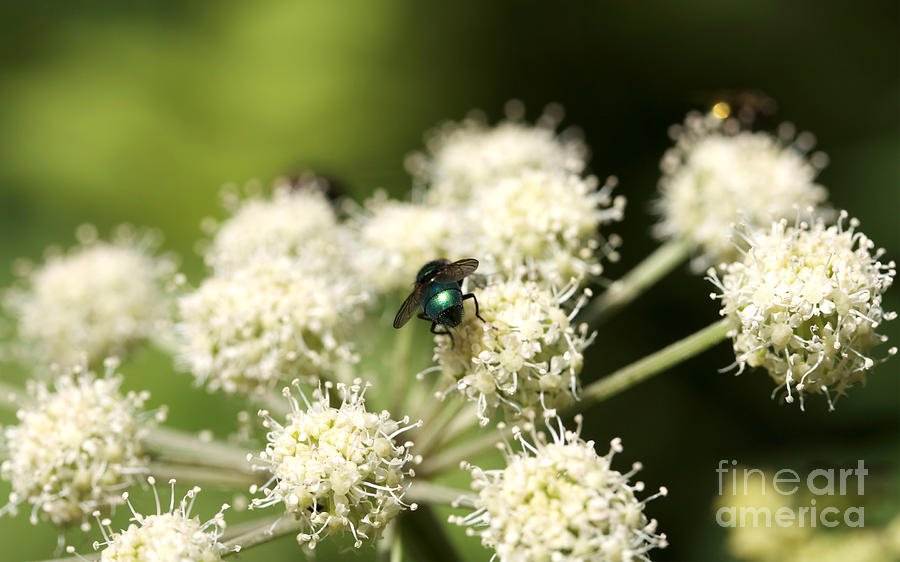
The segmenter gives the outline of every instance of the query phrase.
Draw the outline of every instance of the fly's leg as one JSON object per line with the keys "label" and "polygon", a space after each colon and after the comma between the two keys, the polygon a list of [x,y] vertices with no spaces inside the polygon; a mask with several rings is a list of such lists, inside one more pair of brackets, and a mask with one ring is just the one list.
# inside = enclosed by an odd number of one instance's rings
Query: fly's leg
{"label": "fly's leg", "polygon": [[474,303],[475,309],[475,313],[476,317],[480,319],[483,322],[487,322],[479,315],[479,307],[477,299],[473,293],[468,293],[462,296],[462,300],[472,299]]}
{"label": "fly's leg", "polygon": [[453,336],[451,332],[445,326],[443,331],[437,331],[436,329],[438,325],[436,322],[432,321],[430,329],[430,333],[437,335],[448,335],[451,340],[451,348],[455,347],[455,341]]}

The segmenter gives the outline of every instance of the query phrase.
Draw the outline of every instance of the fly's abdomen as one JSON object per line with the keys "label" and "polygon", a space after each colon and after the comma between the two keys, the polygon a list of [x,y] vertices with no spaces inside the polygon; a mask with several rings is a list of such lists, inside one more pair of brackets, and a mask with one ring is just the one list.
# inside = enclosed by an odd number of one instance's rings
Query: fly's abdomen
{"label": "fly's abdomen", "polygon": [[425,313],[436,322],[453,327],[457,326],[461,322],[462,312],[462,294],[457,283],[449,283],[445,284],[434,284],[427,288],[425,296],[423,300],[423,308]]}

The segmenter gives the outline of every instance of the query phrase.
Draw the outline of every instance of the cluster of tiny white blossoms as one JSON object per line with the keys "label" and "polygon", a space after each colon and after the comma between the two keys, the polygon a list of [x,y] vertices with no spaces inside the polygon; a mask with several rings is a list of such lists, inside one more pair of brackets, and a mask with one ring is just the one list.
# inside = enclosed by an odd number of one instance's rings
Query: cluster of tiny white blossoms
{"label": "cluster of tiny white blossoms", "polygon": [[285,256],[303,256],[307,269],[318,256],[310,256],[311,247],[324,251],[323,247],[333,243],[339,227],[333,207],[324,194],[324,186],[315,177],[308,177],[296,182],[276,181],[270,198],[263,197],[256,185],[250,185],[251,195],[243,200],[234,189],[223,190],[224,205],[233,215],[219,225],[209,219],[204,226],[206,230],[215,235],[204,253],[205,262],[217,273],[243,266],[256,260]]}
{"label": "cluster of tiny white blossoms", "polygon": [[18,323],[18,334],[30,358],[51,358],[62,366],[73,367],[86,359],[90,365],[110,355],[124,355],[134,344],[165,332],[170,310],[164,285],[174,272],[175,264],[170,258],[153,256],[160,239],[151,232],[139,233],[124,225],[117,229],[111,242],[98,240],[96,231],[90,224],[78,228],[79,244],[65,253],[50,252],[45,263],[37,267],[22,261],[17,271],[22,277],[20,285],[9,290],[5,296],[5,304]]}
{"label": "cluster of tiny white blossoms", "polygon": [[[59,526],[80,522],[84,525],[87,518],[93,511],[121,503],[121,492],[134,482],[135,475],[146,471],[148,461],[144,454],[144,440],[151,426],[153,414],[140,411],[149,394],[145,392],[123,394],[118,390],[123,378],[114,372],[117,362],[108,359],[106,376],[102,377],[77,369],[75,374],[60,375],[55,381],[53,390],[44,383],[36,384],[34,395],[35,403],[18,410],[19,425],[5,427],[4,438],[9,457],[0,466],[0,475],[10,482],[12,489],[7,506],[1,511],[15,512],[20,503],[26,502],[32,505],[31,520],[33,524],[43,518]],[[164,418],[164,411],[158,411],[155,415],[157,422]]]}
{"label": "cluster of tiny white blossoms", "polygon": [[[162,512],[154,478],[149,476],[148,481],[153,490],[156,503],[156,514],[146,515],[137,513],[129,500],[127,492],[122,494],[122,499],[126,502],[133,515],[131,524],[123,531],[113,532],[110,519],[100,519],[100,513],[95,511],[104,540],[95,542],[93,546],[95,550],[103,549],[100,555],[101,561],[116,562],[168,561],[173,562],[216,562],[221,560],[227,548],[218,541],[225,526],[224,511],[230,507],[225,503],[215,516],[206,522],[201,522],[199,518],[190,514],[200,487],[192,487],[180,501],[175,510],[175,479],[169,480],[171,491],[168,512]],[[68,553],[74,553],[74,548],[67,547]]]}
{"label": "cluster of tiny white blossoms", "polygon": [[[826,226],[823,220],[790,226],[785,219],[774,223],[768,231],[751,231],[745,235],[750,246],[743,260],[727,266],[720,282],[714,270],[709,271],[710,277],[721,291],[722,314],[733,318],[737,328],[733,341],[738,366],[764,367],[779,386],[785,387],[787,402],[793,402],[793,390],[799,395],[802,407],[805,392],[824,393],[832,406],[830,392],[842,395],[849,386],[865,380],[866,373],[876,362],[866,354],[876,345],[887,339],[874,331],[882,321],[894,319],[897,313],[882,310],[882,295],[891,284],[895,275],[895,262],[883,264],[879,261],[885,250],[874,250],[875,244],[857,229],[859,222],[852,218],[845,229],[846,211],[836,225]],[[891,348],[888,353],[895,354],[897,348]]]}
{"label": "cluster of tiny white blossoms", "polygon": [[704,256],[696,262],[707,264],[728,261],[738,256],[737,251],[728,235],[734,223],[742,222],[751,226],[765,228],[773,221],[795,215],[797,209],[818,205],[827,198],[827,190],[814,182],[825,156],[818,154],[810,160],[804,154],[812,147],[813,139],[809,133],[800,134],[793,142],[788,142],[793,133],[789,125],[783,127],[784,140],[767,133],[741,130],[734,119],[720,119],[711,113],[704,115],[695,112],[689,114],[683,126],[674,127],[672,133],[677,144],[665,154],[661,162],[663,176],[660,181],[661,198],[657,202],[657,208],[663,219],[655,230],[659,237],[684,239],[701,251]]}
{"label": "cluster of tiny white blossoms", "polygon": [[[613,234],[603,239],[598,230],[602,225],[623,219],[624,197],[612,197],[615,177],[600,186],[596,177],[581,175],[586,165],[587,150],[579,139],[562,137],[554,132],[560,116],[558,108],[549,110],[534,126],[520,121],[522,109],[517,103],[508,108],[509,120],[492,127],[476,117],[442,126],[427,139],[429,155],[413,155],[408,164],[417,185],[413,203],[389,201],[381,193],[370,200],[356,222],[362,249],[359,260],[361,268],[381,292],[408,285],[421,265],[435,258],[477,256],[484,272],[508,278],[526,275],[560,285],[575,277],[583,283],[602,272],[600,257],[615,260],[621,239]],[[399,273],[407,275],[405,283]]]}
{"label": "cluster of tiny white blossoms", "polygon": [[591,292],[585,289],[570,309],[567,304],[579,291],[576,283],[571,283],[560,292],[553,291],[534,281],[511,280],[495,282],[475,292],[484,322],[473,313],[465,315],[462,323],[453,330],[453,341],[445,336],[438,337],[435,355],[439,369],[448,380],[448,387],[441,397],[456,389],[468,400],[476,402],[478,415],[483,425],[488,423],[489,417],[499,406],[511,417],[535,414],[554,415],[554,408],[568,405],[576,397],[583,360],[583,351],[594,339],[586,324],[575,326],[571,322]]}
{"label": "cluster of tiny white blossoms", "polygon": [[615,234],[604,240],[599,235],[599,226],[615,221],[621,221],[624,216],[625,197],[611,195],[617,179],[611,177],[599,190],[597,178],[592,176],[585,178],[573,173],[525,169],[516,174],[501,177],[490,184],[486,184],[470,202],[467,208],[467,223],[473,225],[468,235],[454,238],[459,255],[475,255],[482,259],[484,271],[502,273],[506,278],[522,274],[545,279],[554,284],[564,284],[573,278],[585,281],[602,273],[601,254],[613,262],[619,258],[616,249],[622,241]]}
{"label": "cluster of tiny white blossoms", "polygon": [[506,107],[507,119],[493,127],[488,125],[482,115],[474,114],[460,123],[446,122],[430,132],[426,139],[427,154],[414,154],[408,159],[407,166],[419,185],[429,187],[426,199],[430,203],[445,205],[470,199],[486,185],[508,176],[515,176],[525,170],[534,170],[580,174],[585,169],[588,149],[576,134],[556,134],[556,129],[562,117],[561,107],[550,105],[534,126],[520,121],[525,109],[517,102],[510,102]]}
{"label": "cluster of tiny white blossoms", "polygon": [[[415,509],[415,504],[407,505],[402,500],[414,471],[409,466],[413,459],[410,442],[396,444],[395,437],[420,423],[410,424],[408,418],[399,421],[392,420],[388,412],[374,413],[366,411],[364,394],[368,386],[357,379],[349,387],[339,382],[336,387],[341,399],[340,407],[330,407],[329,389],[334,386],[327,382],[313,392],[312,402],[300,391],[305,406],[303,410],[288,388],[283,389],[292,407],[283,426],[264,410],[259,412],[268,431],[266,449],[256,456],[248,455],[248,460],[271,474],[271,478],[261,489],[265,497],[252,499],[251,509],[282,504],[287,515],[305,523],[305,528],[297,537],[299,544],[313,548],[324,537],[348,531],[353,535],[356,547],[379,537],[385,526],[404,508]],[[298,380],[292,384],[299,389]],[[250,493],[258,491],[254,485]]]}
{"label": "cluster of tiny white blossoms", "polygon": [[263,391],[296,377],[335,376],[358,359],[345,335],[355,317],[361,312],[359,305],[369,298],[360,284],[337,271],[332,274],[323,269],[307,270],[301,260],[286,256],[257,260],[240,268],[207,278],[195,291],[180,298],[178,304],[180,319],[177,327],[180,344],[180,358],[200,382],[205,382],[210,390],[221,388],[228,392],[254,393]]}
{"label": "cluster of tiny white blossoms", "polygon": [[355,215],[353,222],[358,232],[360,250],[353,259],[359,277],[372,285],[375,290],[381,293],[409,287],[419,269],[425,263],[451,252],[447,245],[457,237],[455,229],[462,219],[452,209],[434,205],[393,200],[389,200],[383,191],[379,191],[365,203],[364,209]]}
{"label": "cluster of tiny white blossoms", "polygon": [[482,544],[493,549],[500,561],[649,560],[648,551],[667,546],[666,535],[657,533],[657,520],[648,519],[643,511],[646,502],[668,493],[665,488],[643,500],[638,500],[634,494],[644,490],[643,482],[629,483],[630,478],[642,467],[636,462],[628,473],[623,474],[611,468],[612,455],[623,451],[620,438],[612,439],[609,452],[602,457],[596,453],[593,442],[580,439],[581,418],[577,416],[578,430],[566,431],[560,420],[556,419],[558,428],[554,429],[550,419],[546,424],[553,441],[548,443],[543,434],[537,434],[532,425],[525,428],[532,434],[532,444],[523,437],[519,428],[513,428],[514,436],[522,444],[522,453],[506,447],[507,467],[501,470],[485,470],[463,462],[472,475],[472,489],[479,495],[462,499],[476,509],[467,516],[452,516],[449,522],[468,526],[467,533],[480,535]]}

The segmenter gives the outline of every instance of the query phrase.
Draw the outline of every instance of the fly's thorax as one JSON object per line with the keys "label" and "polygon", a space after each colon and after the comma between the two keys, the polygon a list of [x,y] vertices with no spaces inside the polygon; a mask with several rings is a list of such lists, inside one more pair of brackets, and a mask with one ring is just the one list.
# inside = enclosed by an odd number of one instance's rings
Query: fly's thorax
{"label": "fly's thorax", "polygon": [[433,260],[425,264],[419,271],[416,277],[416,283],[420,282],[427,276],[433,272],[441,266],[451,263],[448,259],[439,259],[437,260]]}
{"label": "fly's thorax", "polygon": [[450,326],[456,326],[461,322],[462,314],[462,293],[458,282],[451,283],[432,283],[426,288],[423,300],[423,308],[425,313],[436,322]]}

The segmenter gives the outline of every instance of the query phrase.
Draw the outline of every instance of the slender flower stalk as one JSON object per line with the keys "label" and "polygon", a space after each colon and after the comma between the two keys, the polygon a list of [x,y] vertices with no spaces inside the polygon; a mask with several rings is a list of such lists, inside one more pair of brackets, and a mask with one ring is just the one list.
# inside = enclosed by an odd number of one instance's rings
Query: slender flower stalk
{"label": "slender flower stalk", "polygon": [[581,317],[590,325],[595,326],[603,322],[630,303],[645,291],[668,274],[687,259],[691,250],[691,244],[684,240],[674,238],[665,242],[636,266],[621,278],[612,283],[600,296],[594,299],[585,309]]}
{"label": "slender flower stalk", "polygon": [[587,386],[582,392],[580,408],[585,408],[618,394],[651,377],[710,348],[726,339],[734,329],[730,319],[723,319],[640,360],[616,371]]}
{"label": "slender flower stalk", "polygon": [[204,466],[208,468],[222,468],[246,474],[255,474],[251,466],[246,460],[246,450],[226,443],[201,439],[197,435],[166,427],[157,427],[148,433],[146,440],[148,450],[155,452],[157,458],[163,460],[175,460],[183,464]]}
{"label": "slender flower stalk", "polygon": [[[733,328],[730,319],[723,319],[640,360],[616,371],[587,386],[582,390],[579,401],[564,409],[563,413],[575,408],[582,411],[589,407],[612,397],[667,369],[698,354],[727,339]],[[457,466],[460,462],[494,448],[498,441],[497,434],[487,434],[479,438],[469,441],[455,448],[444,450],[424,460],[417,471],[421,477],[426,478]]]}

